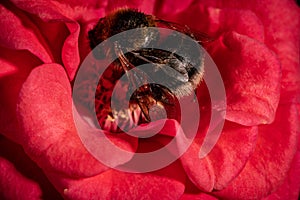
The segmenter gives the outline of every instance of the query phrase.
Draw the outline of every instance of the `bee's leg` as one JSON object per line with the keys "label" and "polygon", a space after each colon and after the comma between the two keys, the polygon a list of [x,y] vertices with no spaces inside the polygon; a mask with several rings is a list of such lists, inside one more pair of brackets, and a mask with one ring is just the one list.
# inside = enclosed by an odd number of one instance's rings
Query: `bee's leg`
{"label": "bee's leg", "polygon": [[138,86],[146,84],[149,77],[142,71],[134,66],[126,57],[121,49],[118,45],[116,42],[115,47],[115,52],[117,55],[120,61],[121,65],[127,76],[129,81],[129,86],[132,88],[129,88],[129,92],[134,92],[130,90],[133,88],[138,88]]}
{"label": "bee's leg", "polygon": [[156,101],[156,102],[160,102],[166,105],[173,105],[174,98],[175,98],[173,94],[166,88],[160,85],[156,84],[150,84],[150,90],[153,97]]}
{"label": "bee's leg", "polygon": [[135,67],[133,64],[131,64],[124,54],[123,52],[117,43],[115,45],[115,52],[119,59],[122,67],[125,72],[127,72]]}
{"label": "bee's leg", "polygon": [[195,89],[193,93],[194,94],[193,99],[193,103],[195,103],[197,99],[197,90]]}
{"label": "bee's leg", "polygon": [[149,113],[149,107],[151,103],[150,100],[147,95],[142,95],[141,96],[140,91],[135,91],[135,92],[132,96],[132,101],[133,99],[134,103],[138,104],[138,105],[140,108],[147,122],[150,122],[151,121]]}
{"label": "bee's leg", "polygon": [[145,117],[146,121],[149,122],[151,121],[149,113],[149,109],[147,105],[145,103],[138,101],[138,104]]}
{"label": "bee's leg", "polygon": [[177,109],[177,103],[175,95],[167,88],[158,84],[152,84],[151,87],[153,99],[155,99],[156,103],[157,106],[165,110],[165,112],[166,116],[162,116],[163,118],[166,117],[172,119],[179,119],[178,116],[176,109]]}

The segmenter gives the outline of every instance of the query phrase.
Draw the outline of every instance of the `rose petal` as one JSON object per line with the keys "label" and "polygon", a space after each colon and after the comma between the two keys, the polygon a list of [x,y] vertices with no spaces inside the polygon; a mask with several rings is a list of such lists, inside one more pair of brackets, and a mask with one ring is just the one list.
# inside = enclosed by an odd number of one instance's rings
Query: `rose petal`
{"label": "rose petal", "polygon": [[216,145],[210,153],[209,153],[208,157],[214,169],[214,174],[216,175],[214,189],[220,190],[226,187],[241,171],[244,167],[255,148],[258,132],[256,127],[243,127],[226,121],[224,128],[220,137]]}
{"label": "rose petal", "polygon": [[192,182],[200,189],[204,191],[210,192],[213,189],[215,181],[215,177],[213,168],[212,164],[208,158],[207,157],[200,159],[199,158],[200,144],[199,139],[195,139],[185,154],[180,158],[185,171]]}
{"label": "rose petal", "polygon": [[159,134],[168,136],[175,137],[177,132],[180,125],[179,124],[176,120],[168,119],[166,120],[159,120],[146,124],[142,124],[137,127],[130,130],[130,133],[139,136],[148,136],[155,134]]}
{"label": "rose petal", "polygon": [[41,64],[40,60],[29,52],[24,50],[20,51],[3,48],[0,48],[0,62],[2,74],[0,77],[0,91],[2,98],[0,98],[0,132],[15,142],[19,143],[20,138],[18,135],[19,128],[16,116],[16,106],[19,92],[23,83],[27,77],[30,72],[32,68]]}
{"label": "rose petal", "polygon": [[259,199],[267,195],[276,189],[283,181],[286,177],[297,148],[299,128],[300,123],[298,114],[295,105],[281,105],[278,109],[276,119],[271,125],[263,126],[263,125],[259,127],[259,136],[254,154],[249,160],[243,170],[239,175],[228,187],[221,191],[215,194],[223,198],[236,199],[244,199],[246,198]]}
{"label": "rose petal", "polygon": [[69,28],[70,34],[67,39],[66,39],[62,49],[62,58],[64,65],[67,70],[69,76],[72,81],[75,76],[76,70],[78,69],[80,60],[78,46],[79,31],[80,29],[79,25],[76,23],[69,23],[65,25]]}
{"label": "rose petal", "polygon": [[[264,28],[259,18],[253,12],[249,10],[229,9],[209,7],[203,6],[203,4],[196,3],[196,4],[189,5],[188,9],[185,9],[185,6],[181,7],[179,13],[170,12],[170,9],[168,12],[158,9],[157,15],[163,19],[167,19],[173,22],[176,22],[184,25],[188,25],[197,36],[197,32],[203,32],[212,38],[222,34],[222,33],[230,31],[234,31],[240,34],[245,35],[252,38],[262,42],[264,41]],[[166,8],[170,8],[169,6],[165,6]],[[191,20],[193,19],[200,19],[198,20]]]}
{"label": "rose petal", "polygon": [[295,1],[285,0],[276,1],[270,0],[266,0],[262,1],[258,0],[248,1],[242,1],[234,0],[230,1],[224,0],[203,0],[200,2],[208,6],[212,6],[220,8],[232,8],[244,10],[246,9],[253,11],[261,21],[264,27],[265,37],[265,44],[273,51],[277,54],[282,66],[282,77],[281,86],[282,90],[281,92],[286,98],[285,102],[289,102],[292,100],[296,100],[300,103],[299,96],[295,99],[295,94],[299,93],[300,89],[300,83],[299,50],[300,13],[300,9]]}
{"label": "rose petal", "polygon": [[192,145],[192,146],[181,159],[185,170],[189,177],[196,186],[205,191],[211,191],[215,189],[219,190],[223,188],[238,175],[245,165],[252,153],[255,147],[257,135],[257,127],[244,127],[226,121],[222,134],[215,145],[212,151],[204,158],[199,158],[199,152],[202,147],[202,140],[197,139]]}
{"label": "rose petal", "polygon": [[[267,1],[268,5],[265,9],[260,8],[258,11],[260,16],[266,16],[262,18],[266,28],[266,44],[277,54],[282,66],[281,96],[282,96],[281,102],[288,103],[292,101],[300,103],[300,84],[299,49],[300,43],[299,39],[300,25],[300,8],[292,1],[278,1],[276,6],[274,4]],[[282,16],[278,20],[274,20],[278,16]],[[280,9],[284,7],[286,9]]]}
{"label": "rose petal", "polygon": [[275,55],[260,43],[245,36],[233,32],[224,35],[220,39],[216,41],[209,47],[209,51],[220,71],[225,85],[227,96],[227,114],[226,119],[244,125],[252,126],[253,125],[271,123],[274,119],[276,109],[278,104],[280,91],[280,80],[281,76],[280,65]]}
{"label": "rose petal", "polygon": [[172,0],[174,1],[168,0],[164,0],[160,1],[156,1],[155,10],[154,9],[155,13],[154,14],[161,17],[164,16],[172,14],[172,15],[175,14],[175,15],[185,10],[187,10],[191,9],[192,6],[190,5],[194,2],[191,0],[184,1],[176,0]]}
{"label": "rose petal", "polygon": [[45,21],[41,19],[37,16],[32,15],[31,19],[33,23],[37,25],[39,31],[44,40],[46,40],[49,48],[53,56],[54,60],[55,63],[59,63],[59,64],[63,63],[62,60],[62,47],[66,39],[70,33],[63,21]]}
{"label": "rose petal", "polygon": [[0,136],[0,143],[1,147],[0,156],[0,164],[1,168],[0,179],[0,198],[3,194],[6,197],[2,199],[4,199],[56,199],[58,200],[62,198],[49,181],[43,172],[25,153],[21,146]]}
{"label": "rose petal", "polygon": [[[78,23],[64,15],[64,13],[73,12],[74,10],[70,7],[63,7],[64,9],[61,9],[57,3],[50,1],[36,1],[30,0],[32,1],[13,1],[16,6],[21,9],[38,17],[44,21],[49,22],[55,21],[55,22],[59,21],[64,22],[67,28],[70,33],[68,37],[65,40],[62,49],[62,53],[61,55],[63,63],[66,69],[71,80],[74,78],[77,69],[78,69],[80,61],[79,55],[78,42],[80,27]],[[69,8],[67,12],[65,9],[67,8]]]}
{"label": "rose petal", "polygon": [[[271,0],[264,1],[254,1],[240,6],[247,7],[254,11],[261,20],[265,28],[266,45],[271,49],[277,54],[282,66],[282,74],[281,89],[282,87],[281,96],[285,96],[284,101],[289,103],[292,99],[300,103],[300,98],[298,94],[300,93],[300,79],[299,56],[299,51],[300,13],[300,8],[296,5],[295,1],[284,0],[275,2]],[[294,98],[296,94],[298,99]],[[281,101],[283,102],[283,98]]]}
{"label": "rose petal", "polygon": [[63,179],[50,174],[51,180],[60,188],[60,192],[68,199],[89,199],[93,198],[98,199],[154,199],[158,197],[162,199],[178,199],[183,194],[184,190],[184,184],[174,179],[163,176],[150,173],[142,174],[134,174],[121,172],[112,170],[109,170],[105,172],[93,177],[77,180]]}
{"label": "rose petal", "polygon": [[[56,170],[72,176],[89,176],[101,172],[107,168],[99,163],[83,146],[77,134],[72,115],[71,88],[65,73],[62,67],[56,64],[50,64],[48,65],[43,65],[33,70],[21,89],[18,107],[18,116],[24,131],[22,136],[23,140],[22,144],[29,156],[34,160],[44,169],[52,170]],[[122,140],[122,144],[132,152],[134,147],[125,140]]]}
{"label": "rose petal", "polygon": [[289,171],[289,175],[282,185],[279,187],[275,193],[273,193],[263,200],[271,200],[288,199],[292,200],[295,199],[295,200],[299,199],[300,187],[300,178],[299,180],[300,174],[300,152],[299,150],[294,158],[291,168]]}
{"label": "rose petal", "polygon": [[214,197],[204,193],[199,193],[201,194],[183,194],[181,198],[179,199],[182,200],[216,200],[218,199]]}
{"label": "rose petal", "polygon": [[0,197],[4,199],[20,199],[21,196],[22,198],[23,199],[40,199],[41,195],[41,191],[38,185],[33,181],[25,177],[16,170],[12,163],[0,157],[0,168],[1,172],[0,177]]}
{"label": "rose petal", "polygon": [[[53,59],[51,54],[43,38],[39,37],[39,32],[36,26],[32,23],[28,17],[16,9],[8,3],[7,8],[0,4],[0,25],[3,29],[2,33],[0,37],[0,41],[1,45],[7,48],[22,50],[27,50],[29,51],[46,63],[50,63]],[[13,9],[13,12],[8,9]],[[19,16],[15,13],[19,13]]]}
{"label": "rose petal", "polygon": [[247,10],[225,9],[221,9],[219,13],[214,10],[209,13],[218,13],[215,17],[211,14],[211,18],[218,18],[213,21],[217,21],[217,19],[219,19],[218,24],[219,22],[219,28],[217,32],[219,36],[219,34],[229,31],[234,31],[242,35],[245,35],[249,37],[257,40],[261,42],[264,42],[264,28],[260,19],[256,16],[254,12]]}
{"label": "rose petal", "polygon": [[[28,7],[21,1],[15,2],[15,4],[30,13],[35,14],[32,18],[33,22],[38,25],[39,29],[48,42],[55,57],[57,63],[63,63],[61,59],[65,56],[63,60],[66,65],[74,59],[74,50],[78,50],[77,42],[79,46],[80,57],[82,61],[90,51],[91,51],[89,45],[87,34],[89,30],[93,28],[93,24],[98,22],[99,18],[104,16],[104,7],[106,3],[102,1],[96,3],[98,7],[96,8],[84,6],[76,6],[73,4],[80,4],[84,2],[74,2],[70,5],[65,2],[60,3],[56,1],[50,2],[41,0],[38,4],[36,0],[34,5],[45,11],[39,12],[31,9],[32,5]],[[67,68],[71,76],[73,72],[72,69]],[[62,46],[65,52],[62,55]],[[87,5],[92,7],[92,4]],[[44,14],[49,13],[49,16]],[[73,50],[72,45],[75,45]],[[76,63],[73,65],[76,66]]]}
{"label": "rose petal", "polygon": [[80,6],[91,7],[95,8],[104,7],[107,5],[108,0],[97,1],[91,0],[57,0],[57,1],[73,7]]}
{"label": "rose petal", "polygon": [[52,3],[51,1],[51,7],[56,7],[56,10],[64,16],[77,22],[80,24],[89,22],[92,20],[98,20],[101,15],[104,11],[104,6],[108,3],[104,1],[98,2],[93,2],[99,5],[97,5],[96,6],[98,7],[92,7],[92,4],[87,5],[89,6],[81,5],[73,6],[64,2],[53,1]]}

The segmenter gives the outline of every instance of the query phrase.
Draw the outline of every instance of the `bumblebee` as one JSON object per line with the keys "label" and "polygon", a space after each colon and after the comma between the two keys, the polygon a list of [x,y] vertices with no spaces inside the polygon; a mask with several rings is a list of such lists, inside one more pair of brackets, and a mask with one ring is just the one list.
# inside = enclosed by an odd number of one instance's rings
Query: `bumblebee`
{"label": "bumblebee", "polygon": [[[154,105],[171,110],[177,98],[192,94],[201,81],[204,73],[203,53],[196,45],[211,41],[211,39],[204,34],[198,34],[195,38],[195,32],[191,31],[188,27],[162,20],[152,15],[148,15],[134,9],[122,8],[114,11],[105,17],[101,18],[93,29],[88,32],[88,36],[91,50],[93,49],[103,41],[119,33],[132,29],[141,28],[133,35],[128,35],[124,41],[121,40],[116,42],[109,48],[96,51],[92,51],[97,59],[103,59],[110,54],[114,54],[118,58],[114,64],[113,73],[117,73],[119,77],[123,74],[128,74],[128,78],[132,85],[138,85],[141,81],[143,85],[131,93],[129,111],[113,110],[110,109],[110,98],[107,92],[103,92],[104,85],[98,85],[96,93],[96,109],[99,114],[99,122],[105,127],[112,127],[108,124],[112,123],[116,120],[121,120],[125,124],[123,128],[129,124],[138,124],[151,121],[149,111]],[[158,31],[151,29],[147,29],[147,27],[160,27],[174,30],[174,34],[169,35],[163,38]],[[143,48],[152,43],[160,43],[167,48],[164,49],[148,48]],[[151,63],[153,67],[143,71],[136,69],[136,66]],[[105,81],[114,84],[116,80],[112,77],[106,76]],[[163,84],[155,84],[157,77],[163,77]],[[182,33],[195,40],[187,40],[177,33]],[[129,70],[134,72],[134,76],[130,75]],[[198,51],[191,51],[191,49],[198,49]],[[177,52],[186,52],[180,55]],[[107,97],[103,98],[106,93]],[[173,41],[177,41],[176,45]],[[112,128],[105,128],[111,130]],[[134,49],[130,51],[126,50]],[[168,67],[173,69],[172,71]]]}

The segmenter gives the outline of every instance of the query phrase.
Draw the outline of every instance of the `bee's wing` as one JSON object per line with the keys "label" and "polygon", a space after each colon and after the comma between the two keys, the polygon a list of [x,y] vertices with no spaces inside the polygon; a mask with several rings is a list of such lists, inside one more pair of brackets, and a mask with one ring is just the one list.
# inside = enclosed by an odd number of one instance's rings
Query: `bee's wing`
{"label": "bee's wing", "polygon": [[146,62],[153,64],[153,67],[149,67],[146,72],[152,79],[156,83],[163,85],[168,88],[170,92],[178,97],[184,96],[190,94],[194,87],[193,83],[195,74],[202,74],[201,70],[199,70],[192,64],[187,62],[187,60],[183,60],[186,58],[181,57],[175,53],[168,51],[160,49],[143,49],[137,50],[132,52],[136,57]]}
{"label": "bee's wing", "polygon": [[[160,49],[154,49],[150,48],[152,49],[142,49],[131,52],[134,56],[148,63],[150,63],[154,64],[155,69],[148,72],[151,74],[151,72],[157,72],[160,70],[164,72],[166,76],[167,77],[171,77],[182,82],[187,82],[189,79],[188,73],[185,66],[184,66],[182,62],[177,55],[169,51],[164,50]],[[166,78],[164,77],[159,77],[162,78]],[[165,66],[168,65],[168,67]]]}
{"label": "bee's wing", "polygon": [[[124,54],[120,47],[119,48],[118,44],[115,44],[115,52],[117,55],[120,61],[122,67],[128,77],[129,80],[132,85],[133,88],[138,88],[139,85],[147,84],[150,80],[151,82],[150,78],[149,78],[146,73],[145,73],[141,70],[137,68],[136,67],[136,66],[131,63]],[[128,71],[133,70],[130,72]]]}

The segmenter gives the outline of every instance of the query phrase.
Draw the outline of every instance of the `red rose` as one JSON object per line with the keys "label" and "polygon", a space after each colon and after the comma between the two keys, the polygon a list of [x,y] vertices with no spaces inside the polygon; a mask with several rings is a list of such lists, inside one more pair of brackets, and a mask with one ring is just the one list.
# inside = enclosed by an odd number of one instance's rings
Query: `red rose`
{"label": "red rose", "polygon": [[[0,197],[7,199],[17,199],[60,198],[57,192],[65,199],[216,199],[297,199],[300,187],[299,175],[300,163],[298,143],[299,139],[300,84],[299,53],[299,8],[294,1],[220,1],[149,1],[145,3],[137,1],[128,2],[68,1],[13,1],[1,3],[0,24],[3,30],[0,36],[1,52],[0,89],[1,93],[0,116],[1,148],[0,169]],[[162,169],[147,173],[132,173],[122,172],[102,164],[89,153],[83,145],[77,133],[72,114],[72,85],[79,66],[89,52],[87,33],[95,24],[99,18],[104,16],[113,9],[125,6],[135,8],[163,19],[188,25],[193,29],[205,32],[216,39],[207,46],[207,50],[218,67],[224,81],[227,99],[227,107],[224,127],[217,143],[209,154],[199,159],[199,153],[210,118],[211,104],[206,86],[204,82],[198,88],[201,111],[200,129],[190,147],[179,159]],[[109,139],[115,144],[130,152],[143,151],[164,146],[180,130],[180,123],[168,119],[164,131],[152,138],[141,140],[122,134],[108,134]],[[129,156],[115,161],[115,166],[123,164],[133,158]],[[147,127],[142,127],[140,131],[145,131]]]}

